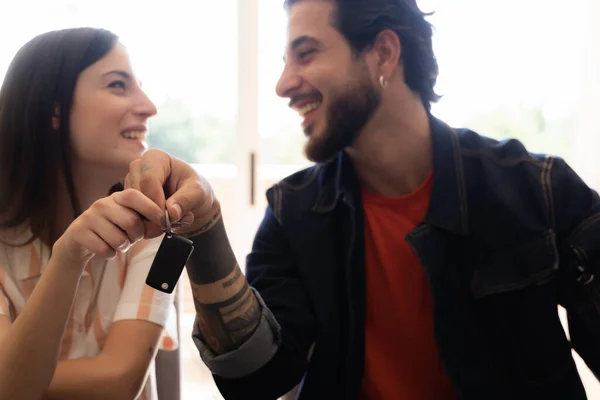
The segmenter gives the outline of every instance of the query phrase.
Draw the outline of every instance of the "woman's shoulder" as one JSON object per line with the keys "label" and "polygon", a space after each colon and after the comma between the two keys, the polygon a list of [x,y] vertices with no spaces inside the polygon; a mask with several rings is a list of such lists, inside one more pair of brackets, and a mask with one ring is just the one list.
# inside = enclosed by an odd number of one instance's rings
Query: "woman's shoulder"
{"label": "woman's shoulder", "polygon": [[29,223],[24,223],[17,226],[11,227],[0,227],[0,238],[4,239],[5,237],[9,239],[20,239],[24,238],[29,239],[32,235]]}
{"label": "woman's shoulder", "polygon": [[27,297],[34,286],[46,265],[50,256],[48,248],[42,242],[39,238],[33,238],[31,232],[28,227],[6,228],[0,229],[0,270],[1,280],[5,289],[12,293],[14,297],[21,289],[24,290],[23,295]]}
{"label": "woman's shoulder", "polygon": [[22,226],[14,227],[0,228],[0,258],[3,253],[13,253],[21,251],[32,246],[39,247],[41,246],[41,240],[37,238],[33,237],[32,233],[28,225],[20,225]]}

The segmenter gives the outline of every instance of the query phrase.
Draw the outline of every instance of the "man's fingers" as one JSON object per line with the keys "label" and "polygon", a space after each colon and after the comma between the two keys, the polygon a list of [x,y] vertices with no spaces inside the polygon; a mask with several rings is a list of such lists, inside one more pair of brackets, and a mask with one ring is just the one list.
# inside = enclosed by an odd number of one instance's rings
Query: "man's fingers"
{"label": "man's fingers", "polygon": [[[196,216],[200,216],[210,211],[211,205],[214,200],[214,193],[209,183],[200,177],[192,167],[182,161],[175,158],[171,158],[170,170],[171,176],[167,184],[168,193],[170,193],[166,206],[170,217],[173,222],[179,222],[185,216],[191,212]],[[191,223],[190,219],[189,216],[186,222]]]}
{"label": "man's fingers", "polygon": [[165,197],[164,188],[171,172],[171,159],[166,153],[154,150],[148,150],[141,159],[139,185],[139,190],[145,195],[157,204],[160,208],[164,210],[166,200]]}
{"label": "man's fingers", "polygon": [[[159,150],[148,150],[140,160],[132,163],[126,181],[127,187],[138,190],[160,208],[163,212],[158,222],[152,217],[146,216],[150,222],[145,222],[145,237],[154,237],[159,235],[166,227],[164,214],[164,210],[167,210],[170,220],[175,223],[178,231],[191,231],[198,229],[197,225],[202,225],[218,219],[220,206],[209,183],[198,175],[196,171],[186,163]],[[184,225],[189,225],[189,229],[185,229]]]}
{"label": "man's fingers", "polygon": [[208,184],[204,184],[201,180],[187,182],[178,189],[167,201],[167,208],[170,216],[173,221],[180,221],[187,213],[192,212],[196,215],[203,215],[209,212],[212,204],[214,200],[214,196],[212,190]]}
{"label": "man's fingers", "polygon": [[124,189],[132,188],[133,189],[139,189],[139,182],[141,171],[141,159],[136,159],[129,164],[129,171],[125,178],[124,183]]}

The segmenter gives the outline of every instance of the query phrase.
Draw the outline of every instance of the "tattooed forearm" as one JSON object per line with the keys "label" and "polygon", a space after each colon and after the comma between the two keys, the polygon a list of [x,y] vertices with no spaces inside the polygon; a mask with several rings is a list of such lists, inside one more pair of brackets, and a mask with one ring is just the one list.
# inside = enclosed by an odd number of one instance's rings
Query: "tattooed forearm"
{"label": "tattooed forearm", "polygon": [[189,233],[186,233],[187,238],[191,238],[197,235],[201,235],[210,230],[219,222],[221,221],[222,223],[221,216],[221,212],[220,207],[209,219],[208,221],[207,221],[197,229]]}
{"label": "tattooed forearm", "polygon": [[261,316],[261,310],[257,299],[248,284],[237,263],[226,234],[222,220],[219,212],[217,222],[202,235],[194,236],[190,238],[194,243],[194,250],[187,266],[200,330],[207,346],[216,354],[220,354],[234,350],[244,343],[253,333],[259,324]]}
{"label": "tattooed forearm", "polygon": [[259,304],[256,298],[245,281],[243,285],[231,298],[215,303],[203,303],[199,298],[206,297],[206,294],[199,294],[202,289],[192,283],[194,295],[194,302],[197,313],[199,327],[206,344],[215,354],[220,354],[234,350],[244,343],[252,334],[260,322],[261,313]]}
{"label": "tattooed forearm", "polygon": [[188,274],[191,281],[200,284],[204,284],[213,283],[229,275],[233,270],[236,264],[236,260],[225,231],[223,220],[219,218],[216,224],[209,230],[201,235],[191,236],[190,239],[194,244],[194,250],[188,262]]}
{"label": "tattooed forearm", "polygon": [[236,283],[239,279],[241,275],[241,270],[238,268],[233,278],[227,280],[222,284],[224,289]]}

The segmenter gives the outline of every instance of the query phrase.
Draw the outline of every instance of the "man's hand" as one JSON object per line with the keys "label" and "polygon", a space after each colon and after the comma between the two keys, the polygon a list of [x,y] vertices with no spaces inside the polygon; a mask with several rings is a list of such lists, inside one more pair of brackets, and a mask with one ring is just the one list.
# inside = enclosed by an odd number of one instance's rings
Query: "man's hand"
{"label": "man's hand", "polygon": [[[125,180],[125,188],[133,188],[139,190],[158,205],[162,209],[167,209],[174,228],[175,233],[190,237],[208,231],[221,217],[220,205],[209,183],[202,177],[188,164],[160,150],[151,149],[144,153],[141,159],[136,160],[131,163],[129,172]],[[151,220],[145,223],[145,236],[149,238],[156,237],[163,233],[165,226],[164,216],[162,219]]]}
{"label": "man's hand", "polygon": [[[156,150],[148,150],[141,159],[131,163],[129,172],[125,181],[125,188],[136,188],[157,204],[161,210],[167,209],[171,220],[177,228],[174,232],[190,237],[194,245],[194,249],[187,263],[187,269],[192,289],[199,328],[208,347],[217,355],[237,349],[253,334],[261,320],[261,309],[256,297],[250,288],[236,260],[227,236],[221,214],[220,206],[209,183],[195,172],[191,166],[164,152]],[[155,237],[163,233],[165,222],[163,217],[148,220],[145,227],[145,237]]]}

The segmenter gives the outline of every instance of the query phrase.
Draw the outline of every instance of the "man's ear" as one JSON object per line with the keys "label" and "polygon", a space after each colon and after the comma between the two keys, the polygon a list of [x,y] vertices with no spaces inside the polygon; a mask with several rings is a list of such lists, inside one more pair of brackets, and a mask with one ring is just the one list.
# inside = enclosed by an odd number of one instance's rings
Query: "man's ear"
{"label": "man's ear", "polygon": [[402,51],[402,45],[398,36],[395,32],[387,28],[379,33],[374,43],[373,48],[377,54],[378,62],[378,68],[382,76],[387,80],[397,68],[400,62]]}

